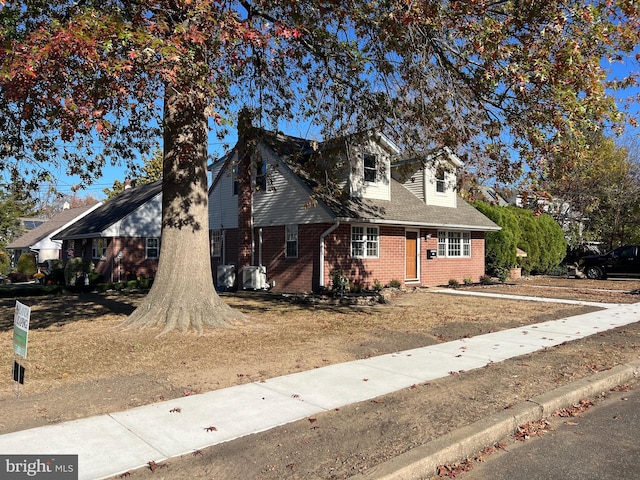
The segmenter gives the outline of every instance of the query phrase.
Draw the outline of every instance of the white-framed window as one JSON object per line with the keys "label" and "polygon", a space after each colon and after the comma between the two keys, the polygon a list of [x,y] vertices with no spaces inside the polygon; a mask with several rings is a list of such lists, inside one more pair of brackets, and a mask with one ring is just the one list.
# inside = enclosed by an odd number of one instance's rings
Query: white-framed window
{"label": "white-framed window", "polygon": [[211,247],[211,257],[220,257],[222,252],[222,231],[219,229],[213,229],[210,231]]}
{"label": "white-framed window", "polygon": [[377,180],[377,159],[375,155],[367,153],[363,154],[363,178],[365,182],[375,183]]}
{"label": "white-framed window", "polygon": [[147,259],[159,259],[159,238],[146,238],[145,247],[145,253]]}
{"label": "white-framed window", "polygon": [[108,243],[107,238],[101,238],[96,238],[92,239],[92,258],[99,259],[106,258],[107,248]]}
{"label": "white-framed window", "polygon": [[471,236],[470,232],[449,231],[438,231],[438,257],[471,257]]}
{"label": "white-framed window", "polygon": [[236,197],[239,193],[239,165],[235,165],[233,168],[232,175],[232,194]]}
{"label": "white-framed window", "polygon": [[436,182],[436,193],[446,193],[446,171],[444,167],[441,166],[437,168],[435,176]]}
{"label": "white-framed window", "polygon": [[376,226],[363,226],[353,225],[351,229],[351,256],[355,258],[375,258],[379,257],[379,228]]}
{"label": "white-framed window", "polygon": [[288,258],[298,258],[298,225],[287,225],[285,231],[286,237],[286,241],[285,256]]}
{"label": "white-framed window", "polygon": [[261,160],[256,163],[255,168],[256,170],[255,185],[255,191],[266,191],[267,187],[267,164],[266,160]]}

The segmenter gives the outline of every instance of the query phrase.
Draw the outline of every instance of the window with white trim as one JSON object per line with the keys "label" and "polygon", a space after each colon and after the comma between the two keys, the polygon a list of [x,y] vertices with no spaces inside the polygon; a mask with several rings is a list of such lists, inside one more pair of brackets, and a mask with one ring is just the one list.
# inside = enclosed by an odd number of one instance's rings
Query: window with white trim
{"label": "window with white trim", "polygon": [[239,165],[235,165],[233,168],[232,175],[232,194],[235,196],[239,194]]}
{"label": "window with white trim", "polygon": [[367,153],[363,154],[363,177],[365,182],[369,182],[374,183],[377,181],[377,160],[375,155]]}
{"label": "window with white trim", "polygon": [[147,259],[159,259],[159,238],[146,238],[145,251]]}
{"label": "window with white trim", "polygon": [[101,238],[96,238],[92,239],[92,258],[97,259],[106,258],[107,247],[108,241],[107,243],[107,238]]}
{"label": "window with white trim", "polygon": [[351,231],[351,256],[355,258],[375,258],[379,257],[379,229],[377,226],[373,227],[369,226],[361,226],[353,225]]}
{"label": "window with white trim", "polygon": [[266,160],[257,161],[255,167],[256,167],[255,190],[258,191],[266,191],[267,187],[267,165]]}
{"label": "window with white trim", "polygon": [[211,257],[220,257],[222,250],[222,231],[219,229],[213,229],[210,231],[211,245]]}
{"label": "window with white trim", "polygon": [[471,257],[471,236],[470,232],[449,231],[438,231],[438,257]]}
{"label": "window with white trim", "polygon": [[436,192],[439,193],[446,193],[446,171],[444,167],[441,166],[437,168],[435,176],[436,180]]}
{"label": "window with white trim", "polygon": [[286,235],[286,241],[285,254],[287,258],[298,258],[298,225],[287,225],[285,233]]}

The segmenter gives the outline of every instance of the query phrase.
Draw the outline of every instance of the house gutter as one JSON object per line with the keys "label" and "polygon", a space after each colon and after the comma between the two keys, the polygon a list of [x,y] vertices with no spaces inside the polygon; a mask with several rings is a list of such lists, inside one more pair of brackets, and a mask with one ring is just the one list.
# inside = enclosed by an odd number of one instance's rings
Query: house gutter
{"label": "house gutter", "polygon": [[320,239],[319,246],[320,250],[319,261],[319,287],[325,287],[324,274],[324,262],[325,242],[325,238],[339,227],[340,223],[339,218],[334,225],[321,234]]}
{"label": "house gutter", "polygon": [[489,226],[473,226],[462,224],[427,223],[411,221],[391,220],[368,219],[358,218],[341,218],[338,222],[361,224],[383,225],[402,226],[408,226],[426,228],[436,228],[452,230],[483,231],[500,231],[502,228],[498,226],[493,227]]}

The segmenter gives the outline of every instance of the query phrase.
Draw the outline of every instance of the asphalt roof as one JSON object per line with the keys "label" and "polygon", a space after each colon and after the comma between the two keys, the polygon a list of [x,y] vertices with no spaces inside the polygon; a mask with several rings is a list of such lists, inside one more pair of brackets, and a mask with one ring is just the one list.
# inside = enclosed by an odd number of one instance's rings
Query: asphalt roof
{"label": "asphalt roof", "polygon": [[[274,132],[263,131],[260,140],[270,147],[289,168],[314,193],[315,199],[325,204],[337,219],[365,222],[410,225],[429,227],[462,228],[483,231],[497,231],[501,228],[491,220],[458,196],[456,208],[430,205],[419,199],[398,181],[391,179],[390,200],[380,200],[348,197],[348,195],[332,194],[323,189],[308,171],[309,163],[313,154],[336,146],[336,141],[315,143],[311,141]],[[233,150],[219,160],[222,164],[228,163],[233,155]],[[215,181],[221,176],[225,166],[217,166],[218,170]]]}
{"label": "asphalt roof", "polygon": [[23,249],[28,248],[52,234],[92,208],[95,208],[95,204],[73,208],[65,209],[55,215],[51,218],[12,242],[6,247],[9,249]]}
{"label": "asphalt roof", "polygon": [[125,190],[114,198],[110,199],[98,208],[57,234],[54,239],[66,239],[99,237],[104,230],[128,215],[146,203],[162,191],[162,180],[151,183],[131,188]]}

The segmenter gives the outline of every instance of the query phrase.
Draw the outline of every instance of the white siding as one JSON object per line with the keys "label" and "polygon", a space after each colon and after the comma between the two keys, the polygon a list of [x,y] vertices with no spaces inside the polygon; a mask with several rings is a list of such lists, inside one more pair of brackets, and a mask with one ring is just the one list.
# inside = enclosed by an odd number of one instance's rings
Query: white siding
{"label": "white siding", "polygon": [[425,175],[424,170],[418,170],[403,184],[407,189],[417,197],[424,202],[425,200],[425,181],[424,177]]}
{"label": "white siding", "polygon": [[[267,161],[267,190],[255,192],[253,196],[253,206],[254,226],[259,227],[293,224],[306,224],[333,221],[333,217],[321,206],[310,205],[310,192],[296,175],[295,176],[273,151],[264,145],[259,145],[260,156]],[[233,186],[232,169],[236,159],[235,155],[233,161],[222,174],[218,182],[213,188],[209,196],[209,229],[225,229],[238,227],[238,218],[237,195],[233,195]]]}
{"label": "white siding", "polygon": [[104,236],[109,237],[128,236],[126,237],[151,237],[156,238],[161,236],[161,228],[162,194],[160,193],[125,217],[108,228],[103,233]]}
{"label": "white siding", "polygon": [[228,167],[223,171],[220,179],[209,195],[209,229],[225,229],[238,227],[238,212],[237,195],[233,195],[233,172],[237,159],[237,155],[234,155]]}
{"label": "white siding", "polygon": [[[350,172],[349,179],[350,193],[352,197],[386,200],[390,200],[390,180],[391,178],[389,154],[380,144],[370,139],[366,146],[354,146],[350,147]],[[364,173],[363,156],[365,153],[374,154],[377,159],[379,167],[376,174],[376,182],[368,182],[364,181]]]}
{"label": "white siding", "polygon": [[334,221],[332,217],[323,206],[311,204],[310,191],[269,148],[261,146],[260,153],[267,162],[267,192],[255,192],[253,199],[254,218],[255,226],[262,227],[277,225],[298,224],[308,224]]}
{"label": "white siding", "polygon": [[445,181],[446,189],[444,193],[436,192],[436,184],[435,167],[430,168],[425,168],[424,173],[424,190],[426,194],[426,204],[429,205],[457,208],[457,197],[455,189],[456,181],[456,176],[454,171],[447,171],[445,175]]}

